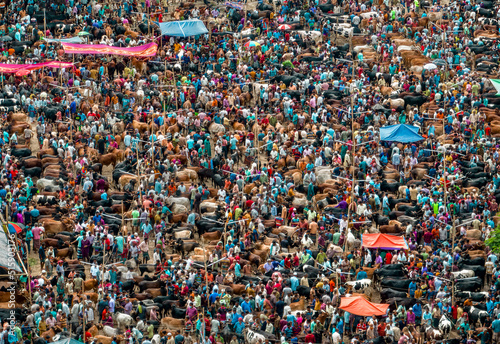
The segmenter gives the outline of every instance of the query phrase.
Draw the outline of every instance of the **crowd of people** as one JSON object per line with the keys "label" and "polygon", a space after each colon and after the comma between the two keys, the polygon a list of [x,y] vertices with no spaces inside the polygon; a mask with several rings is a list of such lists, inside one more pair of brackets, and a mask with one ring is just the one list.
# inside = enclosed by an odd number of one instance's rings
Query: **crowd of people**
{"label": "crowd of people", "polygon": [[[497,343],[500,339],[500,286],[497,239],[499,128],[496,92],[490,80],[498,73],[498,8],[492,1],[425,2],[289,1],[242,3],[98,2],[83,0],[62,2],[30,1],[5,2],[2,11],[2,63],[31,64],[54,60],[74,63],[74,68],[41,69],[24,74],[3,74],[0,94],[2,163],[0,195],[3,218],[22,227],[15,237],[25,276],[19,277],[14,323],[0,308],[3,329],[0,341],[45,344],[67,337],[94,344],[293,343]],[[157,42],[156,57],[65,54],[60,40],[82,37],[82,43],[132,47]],[[209,33],[185,38],[162,35],[155,22],[201,19]],[[384,315],[356,314],[340,308],[341,299],[354,295],[389,306]],[[403,237],[408,249],[366,248],[362,236],[379,232]],[[408,124],[422,139],[387,141],[380,136],[381,126]]]}

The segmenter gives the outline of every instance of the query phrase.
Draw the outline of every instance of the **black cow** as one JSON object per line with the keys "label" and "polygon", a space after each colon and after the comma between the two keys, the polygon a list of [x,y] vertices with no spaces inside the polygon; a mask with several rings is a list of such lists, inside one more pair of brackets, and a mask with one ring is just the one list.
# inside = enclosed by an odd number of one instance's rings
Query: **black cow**
{"label": "black cow", "polygon": [[333,4],[325,4],[323,5],[318,5],[319,9],[324,13],[327,13],[333,11]]}
{"label": "black cow", "polygon": [[464,307],[464,312],[466,312],[469,316],[470,323],[473,325],[476,325],[476,323],[484,324],[486,319],[488,316],[488,312],[486,311],[473,306],[466,306],[468,307]]}
{"label": "black cow", "polygon": [[386,217],[379,215],[381,214],[376,213],[372,215],[372,218],[375,223],[377,228],[381,225],[389,225],[389,219]]}
{"label": "black cow", "polygon": [[399,182],[389,183],[385,180],[383,180],[380,186],[381,191],[389,191],[393,193],[398,191],[398,190],[401,185]]}
{"label": "black cow", "polygon": [[404,307],[408,308],[416,304],[417,300],[414,298],[402,298],[394,297],[396,298],[391,298],[386,301],[390,306],[389,309],[394,310],[400,305]]}
{"label": "black cow", "polygon": [[463,185],[465,187],[474,187],[481,188],[487,185],[488,181],[486,178],[478,178],[476,179],[465,179]]}
{"label": "black cow", "polygon": [[30,168],[24,168],[22,169],[25,176],[35,177],[39,178],[40,177],[42,172],[42,168],[40,167],[34,167]]}
{"label": "black cow", "polygon": [[471,278],[467,278],[458,280],[455,282],[455,286],[456,290],[461,291],[468,291],[472,292],[480,290],[482,286],[482,282],[481,278],[477,277],[473,277]]}
{"label": "black cow", "polygon": [[[395,199],[391,197],[388,200],[389,206],[391,210],[394,209],[397,204],[401,203],[405,203],[409,202],[404,198],[400,199]],[[403,211],[405,209],[399,209]]]}
{"label": "black cow", "polygon": [[463,167],[461,169],[464,173],[464,174],[468,175],[472,175],[476,173],[483,172],[484,170],[484,168],[478,167],[473,167],[469,168]]}
{"label": "black cow", "polygon": [[11,154],[13,156],[19,158],[31,156],[32,153],[30,149],[28,148],[20,148],[18,149],[12,149]]}
{"label": "black cow", "polygon": [[385,279],[381,281],[381,284],[382,288],[389,288],[399,290],[408,290],[411,280],[409,279]]}
{"label": "black cow", "polygon": [[384,288],[380,293],[381,298],[382,300],[386,300],[392,298],[398,297],[399,298],[405,298],[408,296],[406,292],[394,290],[389,288]]}
{"label": "black cow", "polygon": [[460,299],[471,299],[471,301],[476,302],[485,302],[488,295],[488,293],[486,292],[457,292],[456,291],[455,296]]}
{"label": "black cow", "polygon": [[17,99],[0,99],[0,105],[3,106],[14,106],[18,104],[18,103]]}
{"label": "black cow", "polygon": [[295,76],[285,75],[279,75],[275,77],[274,77],[272,81],[277,83],[282,82],[288,87],[291,85],[289,84],[297,83],[301,80],[299,78]]}
{"label": "black cow", "polygon": [[466,270],[470,270],[474,271],[475,275],[475,276],[480,277],[483,279],[484,279],[486,273],[486,269],[484,266],[474,265],[467,265],[463,264],[459,267],[462,269]]}
{"label": "black cow", "polygon": [[409,105],[412,106],[417,106],[419,107],[428,101],[428,97],[420,95],[421,96],[406,96],[402,99],[405,101],[405,107]]}
{"label": "black cow", "polygon": [[300,296],[310,296],[310,292],[311,288],[306,286],[299,285],[297,288],[297,292],[298,292]]}
{"label": "black cow", "polygon": [[493,10],[483,9],[485,8],[480,8],[478,12],[481,17],[493,18],[495,16],[495,12]]}
{"label": "black cow", "polygon": [[486,261],[485,260],[485,259],[481,257],[476,257],[478,258],[468,259],[461,259],[458,264],[458,265],[461,269],[463,265],[468,265],[470,266],[475,265],[484,266]]}

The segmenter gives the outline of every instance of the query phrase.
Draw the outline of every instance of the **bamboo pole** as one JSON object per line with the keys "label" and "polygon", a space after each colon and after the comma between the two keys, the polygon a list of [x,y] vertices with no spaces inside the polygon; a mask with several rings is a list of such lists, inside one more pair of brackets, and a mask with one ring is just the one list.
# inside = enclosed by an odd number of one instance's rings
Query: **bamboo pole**
{"label": "bamboo pole", "polygon": [[86,343],[86,309],[85,300],[83,300],[83,313],[82,311],[83,319],[83,338],[82,338],[84,343]]}
{"label": "bamboo pole", "polygon": [[207,302],[208,308],[210,305],[209,297],[208,284],[208,279],[207,260],[207,256],[206,258],[207,253],[205,248],[205,244],[203,242],[204,260],[205,278],[205,285],[206,289],[205,291],[207,298]]}
{"label": "bamboo pole", "polygon": [[447,200],[448,196],[447,189],[447,184],[446,159],[446,149],[444,153],[443,164],[443,174],[444,192],[444,200],[445,212],[447,209]]}
{"label": "bamboo pole", "polygon": [[147,10],[147,14],[148,30],[148,36],[150,36],[150,13],[149,15],[150,9],[148,5]]}
{"label": "bamboo pole", "polygon": [[124,224],[124,222],[126,226],[126,222],[124,220],[124,204],[122,199],[121,206],[121,215],[122,223],[120,227],[120,231],[121,229]]}
{"label": "bamboo pole", "polygon": [[151,124],[151,153],[152,151],[151,159],[153,171],[153,175],[155,172],[155,166],[154,161],[155,157],[154,148],[154,114],[152,115]]}
{"label": "bamboo pole", "polygon": [[176,110],[178,110],[179,109],[178,104],[179,93],[178,92],[177,82],[175,69],[175,65],[174,64],[173,71],[174,80],[175,88],[175,94]]}
{"label": "bamboo pole", "polygon": [[[101,282],[102,284],[104,280],[105,258],[106,258],[106,243],[107,233],[103,238],[103,253],[102,270],[102,275],[100,276]],[[103,233],[104,235],[104,230]]]}
{"label": "bamboo pole", "polygon": [[138,184],[138,206],[140,206],[141,202],[142,195],[141,190],[142,182],[140,174],[140,169],[139,156],[139,152],[138,148],[139,142],[137,142],[136,146],[137,162],[137,166]]}
{"label": "bamboo pole", "polygon": [[[355,146],[356,139],[354,133],[354,97],[351,92],[351,122],[352,148],[352,159],[351,163],[352,173],[351,196],[351,201],[349,204],[348,209],[347,222],[347,226],[344,237],[344,253],[347,246],[347,236],[349,228],[349,223],[351,215],[351,206],[354,201],[354,193],[355,175],[354,170],[355,172],[355,156],[356,144]],[[353,57],[352,75],[352,79],[351,83],[354,83],[355,69],[354,57]],[[352,36],[351,38],[351,50],[352,48]]]}

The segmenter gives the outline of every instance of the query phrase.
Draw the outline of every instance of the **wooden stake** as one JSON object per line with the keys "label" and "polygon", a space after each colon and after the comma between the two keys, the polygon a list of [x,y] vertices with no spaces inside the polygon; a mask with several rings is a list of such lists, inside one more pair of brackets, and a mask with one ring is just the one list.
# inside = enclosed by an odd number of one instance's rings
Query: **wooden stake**
{"label": "wooden stake", "polygon": [[138,193],[139,191],[138,200],[138,206],[140,206],[141,202],[142,195],[141,191],[141,187],[142,183],[140,173],[139,155],[139,151],[138,148],[139,142],[137,142],[136,147],[137,161],[137,165],[138,183]]}
{"label": "wooden stake", "polygon": [[[352,158],[351,165],[352,169],[351,174],[352,172],[351,196],[351,201],[349,204],[348,209],[347,222],[347,226],[344,237],[344,253],[347,246],[347,236],[349,228],[349,223],[351,215],[351,206],[354,201],[354,195],[355,173],[355,161],[356,139],[354,133],[354,97],[352,93],[351,96],[351,128],[353,145],[352,146]],[[355,70],[355,66],[354,57],[352,56],[353,60],[352,73],[352,83],[354,82]],[[352,36],[351,38],[351,51],[352,49]]]}
{"label": "wooden stake", "polygon": [[203,242],[204,260],[205,278],[205,284],[206,290],[205,292],[207,296],[207,302],[208,308],[210,305],[209,297],[208,284],[208,279],[207,260],[207,252],[205,248],[205,244]]}

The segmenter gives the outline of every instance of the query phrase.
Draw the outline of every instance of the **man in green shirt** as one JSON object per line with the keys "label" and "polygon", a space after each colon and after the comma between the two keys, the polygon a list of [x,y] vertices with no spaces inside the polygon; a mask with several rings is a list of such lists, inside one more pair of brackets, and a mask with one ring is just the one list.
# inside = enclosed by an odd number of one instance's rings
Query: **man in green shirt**
{"label": "man in green shirt", "polygon": [[138,229],[139,223],[138,218],[139,220],[140,213],[138,209],[137,208],[132,211],[133,225],[134,227],[138,227],[135,229]]}
{"label": "man in green shirt", "polygon": [[319,264],[323,265],[327,257],[325,252],[324,251],[320,251],[322,252],[319,252],[316,259]]}

